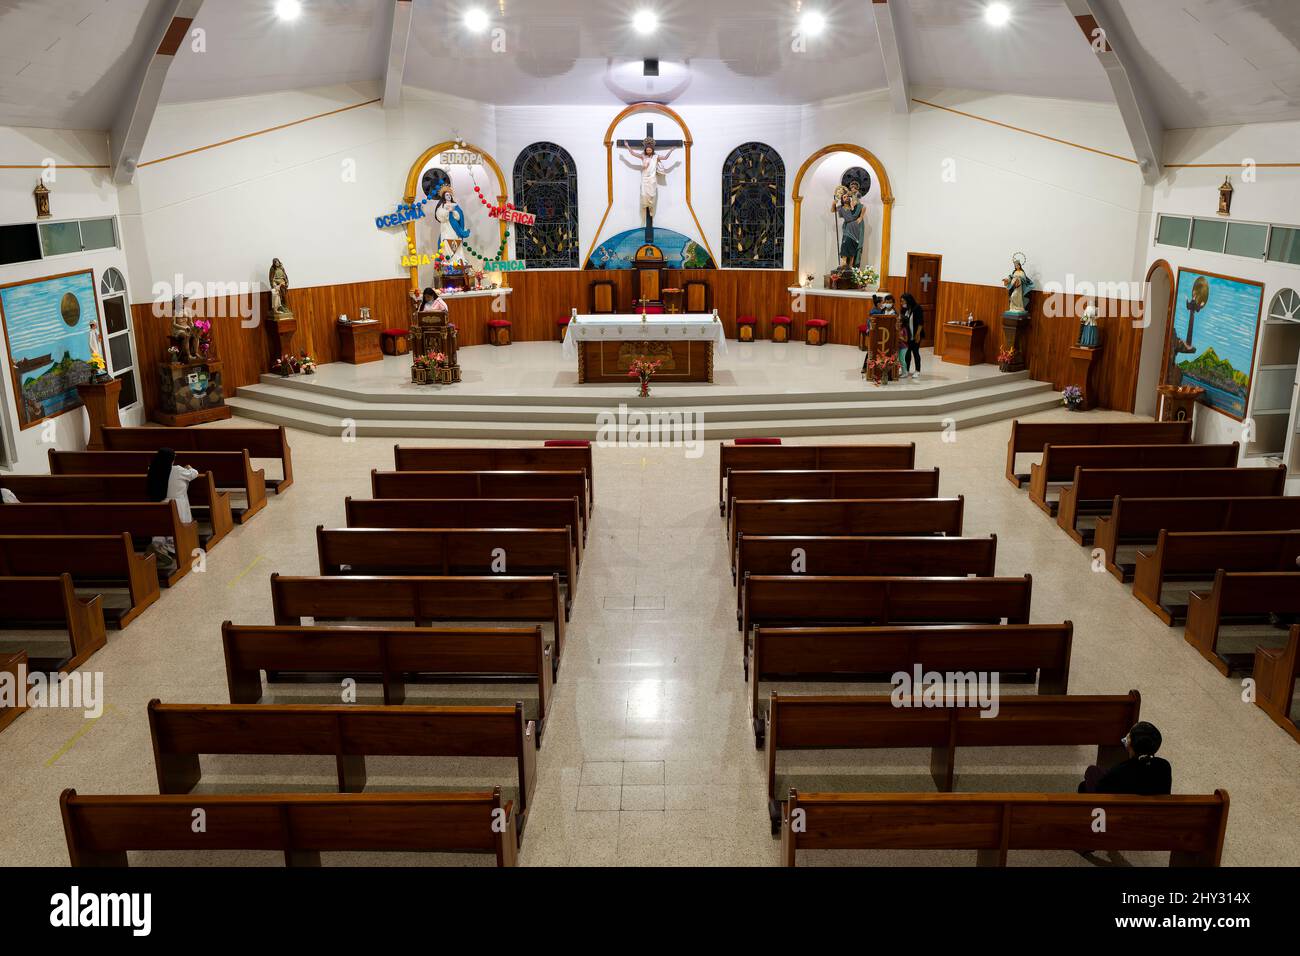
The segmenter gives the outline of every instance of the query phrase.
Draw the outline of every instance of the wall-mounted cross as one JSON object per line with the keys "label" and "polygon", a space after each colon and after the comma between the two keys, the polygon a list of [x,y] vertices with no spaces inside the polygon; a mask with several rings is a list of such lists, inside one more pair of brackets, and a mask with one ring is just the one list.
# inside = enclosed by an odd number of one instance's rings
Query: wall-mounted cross
{"label": "wall-mounted cross", "polygon": [[[654,234],[653,215],[647,211],[645,233],[645,244],[649,245],[653,244]],[[656,150],[671,148],[681,148],[686,144],[681,140],[656,140],[655,144]],[[641,151],[644,147],[644,141],[636,141],[620,139],[614,143],[620,149],[632,148]],[[654,123],[649,121],[646,125],[646,138],[654,139]]]}
{"label": "wall-mounted cross", "polygon": [[928,293],[928,288],[933,279],[929,273],[925,273],[919,280],[924,292]]}

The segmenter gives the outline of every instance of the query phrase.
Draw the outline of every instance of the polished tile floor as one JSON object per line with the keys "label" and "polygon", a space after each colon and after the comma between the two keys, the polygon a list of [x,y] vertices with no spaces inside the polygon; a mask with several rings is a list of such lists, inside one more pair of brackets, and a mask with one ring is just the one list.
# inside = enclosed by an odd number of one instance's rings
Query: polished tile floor
{"label": "polished tile floor", "polygon": [[[775,865],[779,847],[768,831],[763,754],[754,748],[716,493],[717,443],[692,460],[679,448],[598,448],[595,452],[598,497],[555,698],[539,757],[539,782],[520,858],[523,865]],[[316,573],[313,526],[342,524],[344,495],[368,496],[368,469],[389,465],[393,440],[363,439],[353,442],[292,432],[297,484],[210,554],[205,573],[190,575],[91,661],[105,677],[107,706],[98,721],[70,711],[28,712],[0,736],[0,864],[60,865],[67,862],[56,798],[64,786],[88,793],[147,793],[156,788],[144,705],[154,696],[168,702],[226,701],[219,622],[270,623],[269,573]],[[1224,861],[1228,864],[1300,865],[1300,747],[1243,697],[1240,683],[1223,678],[1107,574],[1093,572],[1087,551],[1076,546],[1002,478],[1008,423],[916,437],[919,466],[942,468],[942,493],[967,495],[967,534],[998,533],[1000,574],[1034,573],[1034,621],[1075,621],[1071,691],[1083,694],[1141,690],[1143,715],[1163,731],[1178,793],[1229,789],[1232,798]],[[1090,756],[1085,748],[1035,748],[1022,752],[977,750],[959,758],[958,790],[1072,790]],[[929,790],[926,754],[914,751],[798,755],[781,769],[796,782],[835,777],[867,790]],[[332,761],[205,757],[203,790],[332,789]],[[377,790],[445,783],[457,788],[510,780],[510,767],[452,762],[371,761],[371,783]],[[973,864],[973,853],[810,855],[809,863]],[[1093,865],[1072,854],[1013,855],[1012,864]],[[275,698],[328,700],[328,687],[277,687]],[[431,858],[403,855],[360,862],[425,863]],[[1160,864],[1151,854],[1127,854],[1119,864]],[[459,697],[484,700],[483,691],[466,688]],[[274,854],[235,859],[275,864]],[[488,692],[511,699],[513,688]]]}

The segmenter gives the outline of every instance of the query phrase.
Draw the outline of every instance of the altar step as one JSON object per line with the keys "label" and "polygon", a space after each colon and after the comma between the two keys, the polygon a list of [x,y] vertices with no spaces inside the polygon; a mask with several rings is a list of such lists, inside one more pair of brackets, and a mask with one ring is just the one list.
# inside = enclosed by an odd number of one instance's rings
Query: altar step
{"label": "altar step", "polygon": [[660,387],[648,401],[621,393],[577,396],[420,394],[416,396],[370,395],[329,387],[316,387],[308,377],[286,380],[266,376],[260,384],[242,388],[227,402],[240,417],[325,434],[338,434],[351,422],[356,435],[503,439],[596,438],[602,412],[617,416],[621,404],[630,411],[700,414],[705,440],[764,435],[880,434],[960,428],[1022,416],[1060,406],[1059,395],[1046,383],[1033,381],[1023,373],[961,383],[941,383],[929,388],[888,386],[851,392],[810,394],[673,395],[673,388]]}

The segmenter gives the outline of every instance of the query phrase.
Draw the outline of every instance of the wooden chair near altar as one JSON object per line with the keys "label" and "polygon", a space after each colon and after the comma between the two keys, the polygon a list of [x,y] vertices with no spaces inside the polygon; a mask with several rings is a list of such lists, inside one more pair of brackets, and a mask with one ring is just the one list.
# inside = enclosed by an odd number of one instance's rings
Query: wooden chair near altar
{"label": "wooden chair near altar", "polygon": [[819,346],[827,344],[829,321],[821,318],[811,318],[806,321],[805,332],[805,344],[813,346]]}
{"label": "wooden chair near altar", "polygon": [[773,318],[772,323],[772,342],[785,342],[789,341],[792,322],[790,316],[778,315]]}
{"label": "wooden chair near altar", "polygon": [[742,315],[737,318],[737,340],[741,342],[753,342],[757,337],[757,317],[750,315]]}

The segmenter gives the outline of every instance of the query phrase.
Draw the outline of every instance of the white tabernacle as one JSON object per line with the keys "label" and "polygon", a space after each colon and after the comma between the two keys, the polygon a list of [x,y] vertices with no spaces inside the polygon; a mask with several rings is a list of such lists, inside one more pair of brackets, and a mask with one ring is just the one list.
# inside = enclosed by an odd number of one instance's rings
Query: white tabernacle
{"label": "white tabernacle", "polygon": [[726,352],[726,338],[723,324],[710,313],[700,314],[663,314],[647,315],[643,321],[640,314],[604,314],[574,315],[567,327],[561,353],[568,358],[577,358],[577,342],[604,339],[630,341],[648,340],[657,341],[712,341],[719,352]]}

